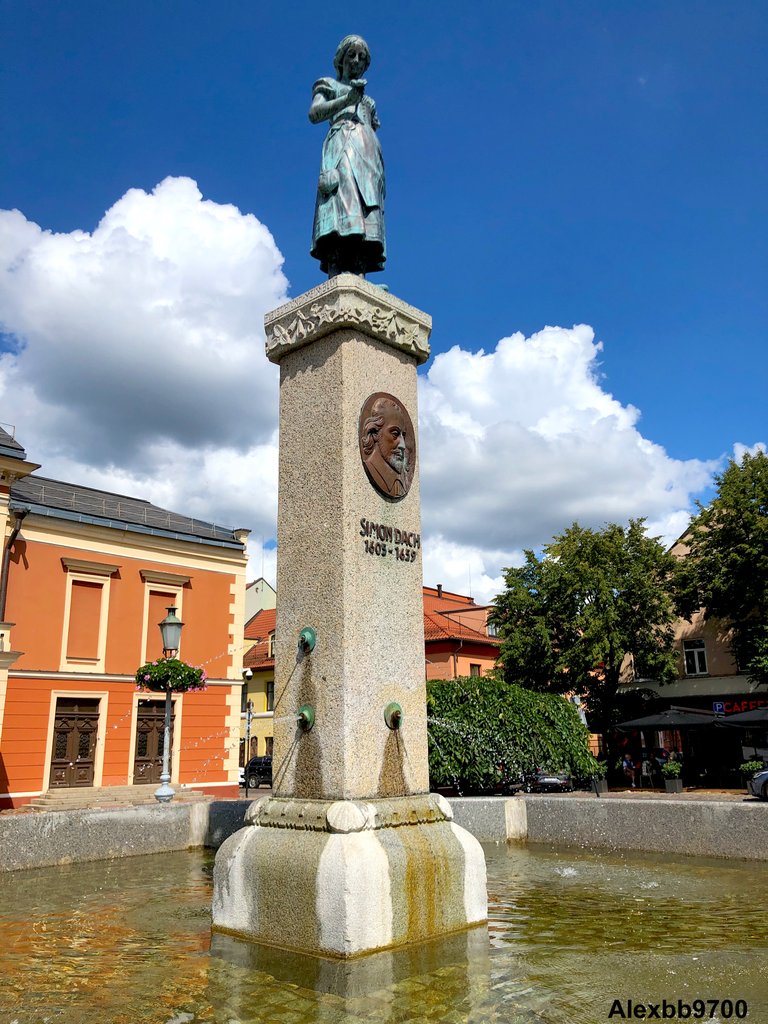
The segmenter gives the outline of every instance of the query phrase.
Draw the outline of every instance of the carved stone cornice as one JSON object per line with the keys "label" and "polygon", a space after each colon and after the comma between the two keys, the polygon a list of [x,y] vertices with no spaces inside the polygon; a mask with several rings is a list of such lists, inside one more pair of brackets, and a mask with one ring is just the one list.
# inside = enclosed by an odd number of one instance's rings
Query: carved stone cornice
{"label": "carved stone cornice", "polygon": [[356,330],[413,356],[419,365],[429,358],[429,340],[432,324],[431,317],[390,294],[382,288],[352,274],[342,274],[332,278],[265,316],[266,353],[271,362],[279,363],[285,354],[315,341],[339,329]]}
{"label": "carved stone cornice", "polygon": [[10,486],[16,481],[29,475],[40,468],[40,464],[36,464],[25,460],[8,457],[0,455],[0,482]]}
{"label": "carved stone cornice", "polygon": [[294,798],[264,797],[251,803],[245,815],[245,824],[304,831],[317,831],[335,833],[348,833],[452,820],[454,812],[441,794],[424,794],[422,795],[369,800],[340,800],[336,801]]}

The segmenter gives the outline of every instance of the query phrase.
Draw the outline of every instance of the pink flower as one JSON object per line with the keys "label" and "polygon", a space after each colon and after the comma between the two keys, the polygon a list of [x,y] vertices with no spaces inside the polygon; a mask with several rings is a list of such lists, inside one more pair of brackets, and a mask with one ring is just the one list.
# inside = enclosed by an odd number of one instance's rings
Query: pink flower
{"label": "pink flower", "polygon": [[150,681],[150,677],[151,678],[149,674],[145,674],[143,678],[144,678],[145,681]]}

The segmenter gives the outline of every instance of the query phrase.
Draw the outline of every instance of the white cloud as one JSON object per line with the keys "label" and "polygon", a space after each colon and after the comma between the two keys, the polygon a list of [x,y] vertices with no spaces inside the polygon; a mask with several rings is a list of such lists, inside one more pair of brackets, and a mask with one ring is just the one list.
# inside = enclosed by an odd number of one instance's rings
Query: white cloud
{"label": "white cloud", "polygon": [[[441,583],[445,590],[461,594],[471,594],[480,604],[488,601],[504,587],[504,581],[499,568],[522,564],[522,552],[488,551],[479,546],[457,543],[438,535],[428,535],[424,537],[423,552],[424,583],[431,586]],[[490,575],[494,570],[497,575]]]}
{"label": "white cloud", "polygon": [[[274,537],[277,502],[277,370],[264,358],[262,316],[287,298],[281,256],[269,231],[253,216],[203,199],[194,181],[169,177],[150,193],[132,189],[110,209],[92,233],[53,234],[30,222],[19,211],[0,211],[0,329],[11,336],[12,349],[0,355],[0,420],[14,424],[30,458],[43,463],[43,474],[151,499],[164,507],[226,525],[251,528],[251,577],[274,578],[274,549],[262,547]],[[714,464],[673,459],[638,431],[639,411],[619,403],[601,387],[597,366],[600,348],[588,326],[546,328],[527,340],[520,333],[501,340],[492,352],[453,350],[437,356],[420,385],[421,463],[425,580],[487,600],[502,586],[501,568],[521,562],[523,547],[539,547],[575,519],[590,526],[646,515],[652,530],[671,540],[685,526],[691,495],[707,485]]]}
{"label": "white cloud", "polygon": [[471,573],[476,598],[487,600],[498,588],[501,567],[520,563],[522,548],[540,546],[575,520],[598,529],[607,521],[625,522],[632,517],[648,517],[650,529],[670,542],[686,524],[690,495],[706,485],[716,464],[670,459],[664,449],[644,438],[638,429],[639,411],[622,405],[601,387],[596,362],[602,345],[595,343],[592,329],[581,324],[570,329],[547,327],[527,340],[520,333],[501,340],[494,351],[472,353],[456,348],[437,356],[420,390],[421,462],[426,579],[432,583],[440,558],[451,570],[442,572],[444,585],[464,589]]}
{"label": "white cloud", "polygon": [[3,420],[15,424],[31,458],[43,463],[42,474],[148,498],[171,509],[226,524],[245,526],[266,537],[273,535],[276,510],[277,369],[264,356],[263,314],[285,300],[287,289],[281,256],[269,231],[252,215],[204,199],[191,179],[169,177],[149,193],[131,189],[108,211],[92,233],[53,234],[26,220],[19,211],[0,211],[0,326],[16,345],[0,356],[0,400]]}
{"label": "white cloud", "polygon": [[[151,449],[159,442],[175,442],[186,451],[230,445],[243,453],[273,432],[276,413],[276,373],[263,356],[263,314],[285,298],[287,283],[281,271],[282,258],[268,230],[251,215],[203,199],[195,183],[187,178],[167,178],[150,193],[132,189],[107,212],[93,233],[52,234],[27,221],[18,211],[0,213],[0,322],[4,331],[20,339],[20,350],[0,362],[6,406],[19,408],[12,393],[21,386],[45,408],[46,431],[55,441],[55,451],[104,468],[114,465],[148,471],[152,466]],[[25,437],[29,438],[28,416],[14,413]]]}
{"label": "white cloud", "polygon": [[741,462],[746,453],[753,457],[759,452],[766,453],[767,448],[765,442],[758,442],[750,446],[737,441],[733,447],[733,459],[737,464]]}

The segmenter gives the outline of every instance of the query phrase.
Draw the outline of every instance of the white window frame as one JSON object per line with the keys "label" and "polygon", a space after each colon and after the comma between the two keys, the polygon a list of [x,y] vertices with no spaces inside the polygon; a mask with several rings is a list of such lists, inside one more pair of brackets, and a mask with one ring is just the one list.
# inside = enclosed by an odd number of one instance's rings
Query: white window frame
{"label": "white window frame", "polygon": [[[685,675],[689,677],[709,675],[707,654],[705,641],[699,638],[683,640],[683,659]],[[693,671],[689,671],[688,660],[688,654],[692,654],[697,667]],[[703,670],[700,666],[700,659],[703,659]]]}
{"label": "white window frame", "polygon": [[[110,564],[66,557],[62,557],[61,562],[66,575],[66,584],[59,671],[76,671],[105,674],[105,666],[110,588],[111,578],[120,569],[119,565]],[[69,640],[70,622],[73,582],[99,583],[102,588],[99,615],[99,623],[97,645],[97,655],[95,659],[72,658],[67,655]]]}
{"label": "white window frame", "polygon": [[[173,602],[177,610],[178,617],[182,619],[183,591],[184,586],[190,582],[190,577],[185,575],[145,569],[140,569],[140,574],[144,584],[144,591],[141,644],[139,656],[139,664],[144,664],[148,660],[147,649],[150,625],[148,621],[150,597],[151,591],[160,589],[174,595]],[[183,641],[183,635],[177,655],[181,659],[181,645]]]}

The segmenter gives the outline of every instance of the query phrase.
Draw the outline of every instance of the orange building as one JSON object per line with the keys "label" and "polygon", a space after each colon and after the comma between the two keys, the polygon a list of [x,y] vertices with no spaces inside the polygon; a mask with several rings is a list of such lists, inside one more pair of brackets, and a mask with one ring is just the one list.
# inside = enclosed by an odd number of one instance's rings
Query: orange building
{"label": "orange building", "polygon": [[488,615],[492,606],[477,605],[471,597],[445,591],[440,584],[436,588],[424,587],[424,614],[426,679],[447,679],[465,676],[481,676],[494,667],[498,657],[500,645],[493,628],[488,623]]}
{"label": "orange building", "polygon": [[47,791],[75,787],[132,786],[158,783],[161,764],[164,696],[136,691],[134,674],[139,665],[162,654],[158,624],[173,604],[184,623],[179,658],[205,668],[209,678],[207,690],[173,695],[172,784],[224,795],[237,795],[241,689],[240,655],[243,631],[247,531],[233,531],[158,508],[149,502],[41,477],[17,441],[0,428],[0,536],[4,540],[0,578],[0,808],[25,804]]}

